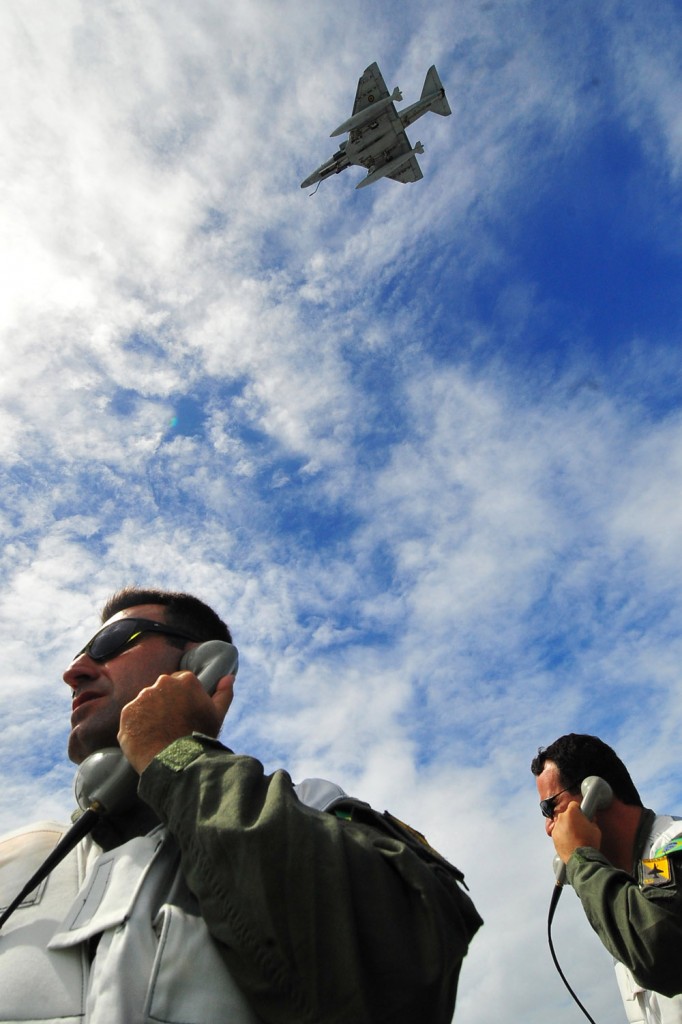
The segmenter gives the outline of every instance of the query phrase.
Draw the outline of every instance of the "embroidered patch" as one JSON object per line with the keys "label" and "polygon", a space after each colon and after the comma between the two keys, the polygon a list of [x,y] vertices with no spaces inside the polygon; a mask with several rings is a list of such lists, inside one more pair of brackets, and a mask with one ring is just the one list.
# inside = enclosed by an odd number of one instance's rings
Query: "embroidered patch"
{"label": "embroidered patch", "polygon": [[674,853],[682,852],[682,836],[677,836],[654,853],[654,857],[657,858],[670,855]]}
{"label": "embroidered patch", "polygon": [[642,860],[641,865],[641,883],[644,887],[655,886],[660,886],[669,884],[671,880],[671,866],[667,856],[663,856],[648,860]]}

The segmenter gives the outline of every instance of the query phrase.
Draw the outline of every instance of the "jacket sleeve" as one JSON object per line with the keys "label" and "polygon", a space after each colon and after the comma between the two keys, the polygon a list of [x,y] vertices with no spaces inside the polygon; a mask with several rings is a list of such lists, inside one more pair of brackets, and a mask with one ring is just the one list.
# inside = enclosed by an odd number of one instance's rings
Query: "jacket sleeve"
{"label": "jacket sleeve", "polygon": [[582,847],[575,850],[567,864],[567,879],[574,888],[592,926],[609,952],[629,969],[639,984],[646,988],[670,997],[682,993],[682,893],[679,888],[682,877],[682,860],[679,852],[669,857],[670,879],[662,884],[641,888],[632,876],[616,868],[596,849]]}
{"label": "jacket sleeve", "polygon": [[468,897],[444,867],[428,864],[409,844],[370,825],[309,808],[298,800],[289,776],[281,770],[267,777],[257,759],[234,754],[215,741],[196,736],[176,741],[154,759],[140,778],[139,795],[155,810],[178,842],[186,881],[197,898],[204,918],[232,974],[266,1024],[450,1024],[461,963],[471,936],[482,922]]}

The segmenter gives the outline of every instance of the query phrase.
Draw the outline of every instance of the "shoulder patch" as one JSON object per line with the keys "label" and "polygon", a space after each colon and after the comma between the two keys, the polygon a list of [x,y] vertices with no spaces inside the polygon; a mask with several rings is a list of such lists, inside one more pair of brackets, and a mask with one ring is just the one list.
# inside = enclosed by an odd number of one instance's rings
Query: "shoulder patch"
{"label": "shoulder patch", "polygon": [[420,843],[429,850],[433,852],[437,852],[431,846],[423,834],[406,823],[396,817],[386,810],[383,815],[394,825],[404,830],[415,840]]}
{"label": "shoulder patch", "polygon": [[658,856],[652,859],[641,860],[641,884],[643,888],[655,886],[662,886],[670,884],[672,876],[671,866],[667,856]]}
{"label": "shoulder patch", "polygon": [[682,836],[677,836],[667,843],[653,854],[656,859],[663,856],[668,856],[673,854],[682,852]]}

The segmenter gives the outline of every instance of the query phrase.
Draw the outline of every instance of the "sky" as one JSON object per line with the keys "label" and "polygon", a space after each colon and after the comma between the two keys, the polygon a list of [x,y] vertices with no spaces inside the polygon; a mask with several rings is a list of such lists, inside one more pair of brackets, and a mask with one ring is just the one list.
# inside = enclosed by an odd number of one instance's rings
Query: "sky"
{"label": "sky", "polygon": [[[529,764],[537,750],[567,731],[595,733],[614,746],[630,769],[647,807],[682,814],[679,736],[682,723],[682,428],[681,327],[682,12],[676,2],[512,0],[384,2],[109,0],[108,4],[8,0],[0,10],[0,270],[0,420],[1,640],[6,664],[0,690],[3,831],[42,817],[64,820],[73,808],[73,768],[64,755],[70,710],[61,672],[95,630],[107,595],[128,583],[191,591],[213,605],[230,624],[241,655],[236,697],[222,734],[225,744],[299,780],[318,775],[409,822],[461,869],[484,922],[463,965],[455,1021],[571,1024],[582,1018],[552,966],[545,936],[554,851],[544,832]],[[422,181],[354,189],[364,172],[355,166],[309,190],[299,184],[337,148],[328,135],[351,114],[358,77],[374,60],[408,105],[419,97],[428,66],[437,65],[453,115],[427,114],[407,130],[411,143],[423,142]],[[553,923],[557,955],[574,989],[600,1024],[624,1021],[610,961],[567,887]]]}

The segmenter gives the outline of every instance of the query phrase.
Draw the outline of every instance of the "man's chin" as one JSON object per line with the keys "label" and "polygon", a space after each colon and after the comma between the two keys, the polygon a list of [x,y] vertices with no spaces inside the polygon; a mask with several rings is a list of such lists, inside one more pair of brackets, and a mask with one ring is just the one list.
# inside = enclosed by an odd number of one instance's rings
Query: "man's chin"
{"label": "man's chin", "polygon": [[77,765],[81,764],[93,753],[105,749],[119,746],[116,736],[106,733],[93,734],[88,730],[81,727],[77,727],[72,730],[68,740],[67,753],[70,760]]}

